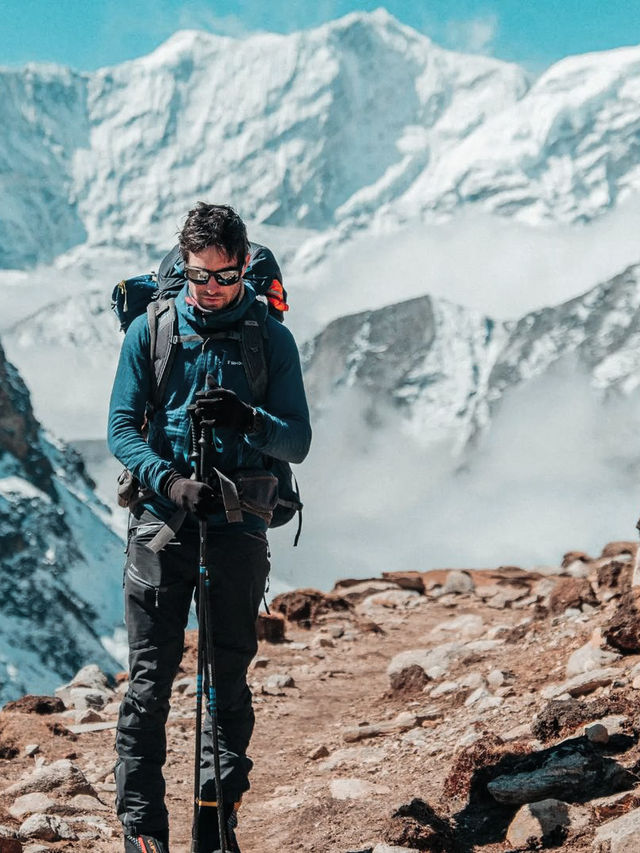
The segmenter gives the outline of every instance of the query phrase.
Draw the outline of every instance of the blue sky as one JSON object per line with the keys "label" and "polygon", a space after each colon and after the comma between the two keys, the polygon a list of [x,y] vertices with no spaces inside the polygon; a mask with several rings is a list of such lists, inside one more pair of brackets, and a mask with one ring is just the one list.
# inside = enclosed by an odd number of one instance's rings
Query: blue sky
{"label": "blue sky", "polygon": [[456,49],[489,54],[539,70],[566,55],[640,43],[640,0],[485,0],[431,0],[420,2],[393,0],[356,3],[345,0],[176,0],[2,0],[2,24],[0,28],[0,65],[18,66],[30,61],[53,61],[88,70],[148,53],[179,28],[199,28],[238,36],[254,30],[285,32],[313,26],[355,10],[372,10],[383,4],[396,18],[422,31],[442,45]]}

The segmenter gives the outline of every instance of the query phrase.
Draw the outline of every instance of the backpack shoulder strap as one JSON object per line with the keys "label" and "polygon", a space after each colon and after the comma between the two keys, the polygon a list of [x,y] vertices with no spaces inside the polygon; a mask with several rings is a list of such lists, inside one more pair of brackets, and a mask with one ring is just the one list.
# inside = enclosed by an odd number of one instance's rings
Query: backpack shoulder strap
{"label": "backpack shoulder strap", "polygon": [[268,336],[266,325],[268,306],[261,301],[256,300],[252,305],[242,323],[240,343],[243,364],[254,400],[259,404],[265,401],[268,385],[268,370],[265,349],[265,341]]}
{"label": "backpack shoulder strap", "polygon": [[147,307],[147,316],[150,334],[150,358],[152,370],[151,377],[151,415],[160,405],[165,393],[169,376],[176,352],[176,346],[178,342],[178,321],[174,298],[153,300]]}

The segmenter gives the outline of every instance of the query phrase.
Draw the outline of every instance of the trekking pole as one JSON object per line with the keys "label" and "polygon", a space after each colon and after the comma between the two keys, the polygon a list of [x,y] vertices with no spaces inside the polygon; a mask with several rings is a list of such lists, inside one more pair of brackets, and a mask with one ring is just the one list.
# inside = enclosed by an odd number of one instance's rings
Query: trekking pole
{"label": "trekking pole", "polygon": [[[199,571],[198,584],[198,632],[197,655],[196,702],[195,752],[194,769],[194,791],[193,808],[191,853],[199,853],[199,844],[198,821],[200,805],[201,753],[203,681],[204,653],[204,647],[205,643],[202,605],[204,598],[204,585],[202,576]],[[198,429],[194,409],[190,409],[191,447],[190,461],[197,476],[200,467],[199,463]]]}
{"label": "trekking pole", "polygon": [[[217,707],[213,628],[209,606],[210,586],[210,576],[207,565],[207,519],[199,519],[198,621],[198,667],[196,697],[196,721],[194,787],[194,805],[191,853],[199,853],[198,820],[200,809],[203,805],[201,798],[201,764],[203,673],[205,669],[208,694],[207,704],[212,726],[212,741],[217,814],[221,853],[228,853],[221,779],[219,742],[217,720]],[[206,463],[207,451],[214,441],[213,429],[197,423],[193,409],[190,408],[192,445],[191,459],[199,482],[205,482],[208,476]]]}

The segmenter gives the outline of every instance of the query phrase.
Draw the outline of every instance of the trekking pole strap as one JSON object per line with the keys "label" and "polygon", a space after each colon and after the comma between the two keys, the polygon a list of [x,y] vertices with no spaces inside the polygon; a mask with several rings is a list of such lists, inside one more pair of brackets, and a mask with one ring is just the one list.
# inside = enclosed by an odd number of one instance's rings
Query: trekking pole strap
{"label": "trekking pole strap", "polygon": [[180,509],[168,520],[148,544],[146,547],[154,553],[159,553],[174,537],[182,525],[187,515],[186,510]]}
{"label": "trekking pole strap", "polygon": [[237,488],[235,483],[216,468],[214,466],[213,473],[217,476],[219,484],[227,521],[231,523],[243,521],[243,517]]}

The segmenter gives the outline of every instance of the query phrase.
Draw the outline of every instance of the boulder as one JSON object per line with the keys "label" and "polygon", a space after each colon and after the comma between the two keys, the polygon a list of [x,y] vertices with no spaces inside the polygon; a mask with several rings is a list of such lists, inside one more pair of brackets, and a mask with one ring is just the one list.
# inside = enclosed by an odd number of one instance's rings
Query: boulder
{"label": "boulder", "polygon": [[50,764],[36,768],[27,778],[17,782],[0,792],[2,795],[17,796],[34,792],[48,792],[61,787],[68,795],[79,794],[89,794],[95,796],[95,792],[80,769],[68,759],[61,759]]}
{"label": "boulder", "polygon": [[42,814],[36,813],[27,818],[21,825],[19,829],[19,834],[21,838],[30,839],[37,839],[52,842],[63,840],[74,840],[78,837],[66,821],[54,815]]}
{"label": "boulder", "polygon": [[627,718],[622,714],[626,706],[623,700],[603,696],[591,700],[581,701],[575,699],[551,700],[535,719],[532,728],[533,736],[544,742],[561,737],[576,731],[579,727],[591,722],[600,721],[607,724],[603,721],[614,714],[620,727]]}
{"label": "boulder", "polygon": [[599,602],[588,580],[584,578],[572,578],[560,578],[556,583],[554,588],[549,596],[548,605],[550,612],[555,614],[559,614],[570,608],[580,609],[583,603],[593,606],[597,606]]}
{"label": "boulder", "polygon": [[443,586],[443,594],[469,594],[474,592],[475,588],[475,584],[472,577],[468,572],[460,570],[452,570],[447,573],[446,581]]}
{"label": "boulder", "polygon": [[591,693],[600,687],[606,686],[610,684],[620,675],[620,671],[612,667],[608,667],[581,674],[574,677],[560,684],[552,685],[545,688],[541,691],[543,697],[549,699],[555,698],[567,693],[572,697],[582,696]]}
{"label": "boulder", "polygon": [[610,558],[614,557],[627,556],[631,559],[634,558],[638,549],[638,544],[636,541],[626,540],[610,542],[602,549],[601,558]]}
{"label": "boulder", "polygon": [[595,835],[593,846],[594,853],[600,853],[604,851],[608,853],[637,853],[639,845],[638,840],[640,836],[640,808],[636,808],[628,813],[607,822],[597,828]]}
{"label": "boulder", "polygon": [[565,670],[567,678],[571,678],[578,675],[600,669],[608,666],[614,663],[620,659],[621,655],[617,653],[601,649],[598,645],[595,645],[590,641],[572,653],[569,658]]}
{"label": "boulder", "polygon": [[36,792],[19,796],[9,809],[9,813],[16,819],[23,819],[25,816],[36,813],[47,813],[55,805],[55,801],[42,792]]}
{"label": "boulder", "polygon": [[401,588],[416,591],[421,594],[425,594],[425,586],[423,577],[418,571],[385,571],[382,575],[384,579],[394,583]]}
{"label": "boulder", "polygon": [[548,799],[534,803],[526,804],[519,809],[508,828],[506,839],[508,843],[514,847],[521,848],[528,848],[535,842],[544,846],[560,842],[565,838],[569,828],[577,829],[585,825],[588,819],[588,813],[586,809],[578,812],[575,807],[556,799]]}
{"label": "boulder", "polygon": [[44,695],[34,695],[28,694],[3,706],[3,711],[11,712],[30,713],[41,715],[46,715],[63,712],[65,709],[65,704],[59,697]]}
{"label": "boulder", "polygon": [[353,604],[341,595],[334,593],[326,594],[314,589],[301,589],[277,595],[271,605],[273,611],[281,614],[289,621],[295,622],[304,627],[309,627],[323,615],[335,612],[343,613],[352,611]]}
{"label": "boulder", "polygon": [[575,739],[510,762],[509,772],[497,776],[487,784],[488,791],[499,803],[517,805],[549,799],[557,799],[569,802],[584,801],[590,797],[633,787],[634,781],[632,774],[612,759],[605,757],[589,742],[584,739]]}
{"label": "boulder", "polygon": [[640,591],[637,587],[624,594],[620,599],[617,609],[609,621],[603,628],[603,634],[608,644],[625,653],[640,653],[640,614],[638,604],[640,600]]}

